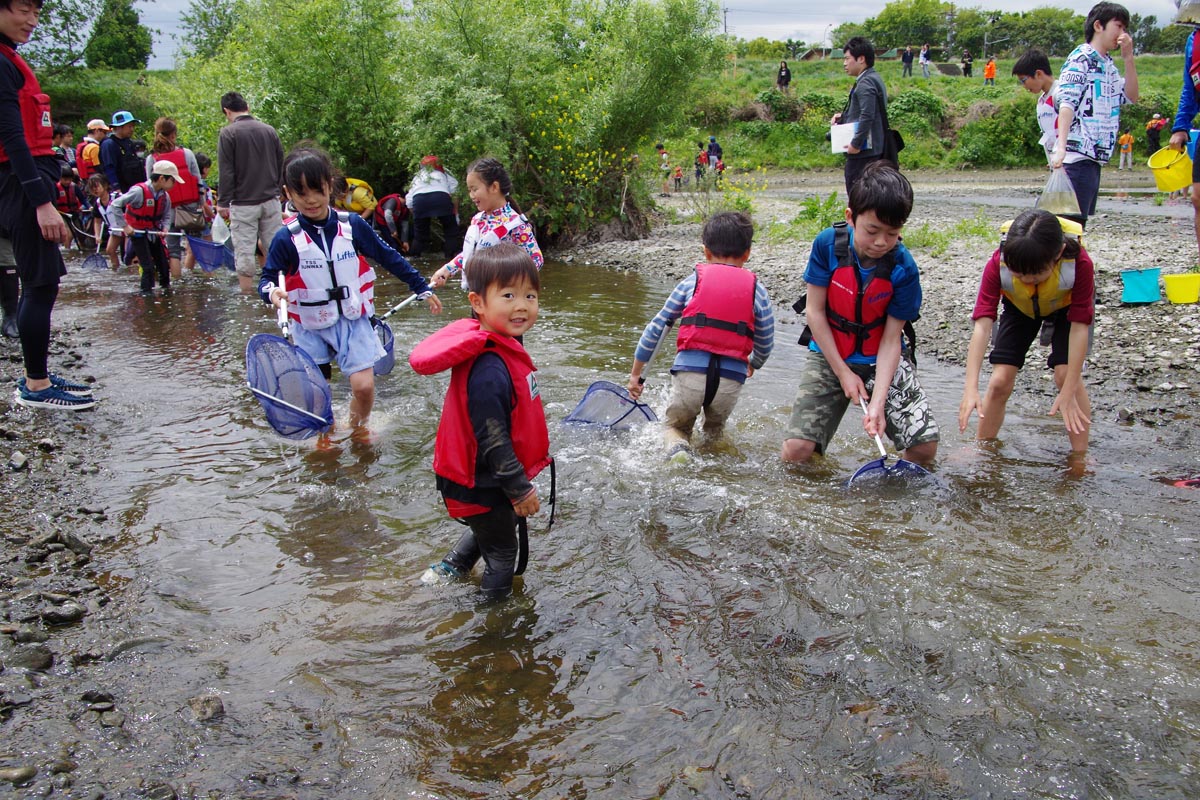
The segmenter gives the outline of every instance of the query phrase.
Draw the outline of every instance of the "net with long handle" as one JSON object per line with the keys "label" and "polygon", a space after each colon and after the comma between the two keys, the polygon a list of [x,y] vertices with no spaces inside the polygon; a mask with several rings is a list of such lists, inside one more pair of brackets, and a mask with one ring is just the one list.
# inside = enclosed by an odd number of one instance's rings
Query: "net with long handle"
{"label": "net with long handle", "polygon": [[598,426],[614,430],[626,430],[647,422],[657,422],[658,418],[649,405],[633,400],[626,388],[608,381],[596,381],[589,386],[581,400],[569,415],[563,420],[563,424],[573,424]]}

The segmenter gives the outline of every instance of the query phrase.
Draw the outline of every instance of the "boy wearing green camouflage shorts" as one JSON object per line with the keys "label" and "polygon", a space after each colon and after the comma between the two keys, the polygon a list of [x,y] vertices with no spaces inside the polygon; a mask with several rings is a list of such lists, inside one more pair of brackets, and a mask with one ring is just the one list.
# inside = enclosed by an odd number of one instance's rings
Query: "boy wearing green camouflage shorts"
{"label": "boy wearing green camouflage shorts", "polygon": [[893,167],[883,161],[870,165],[850,190],[846,220],[820,233],[814,240],[805,274],[808,295],[796,304],[797,311],[806,310],[807,326],[800,342],[810,345],[781,454],[786,463],[805,463],[816,453],[824,454],[850,402],[868,402],[863,427],[870,436],[886,434],[907,460],[927,464],[935,458],[939,433],[910,357],[904,350],[904,333],[918,317],[922,297],[917,266],[899,237],[914,202],[910,183]]}

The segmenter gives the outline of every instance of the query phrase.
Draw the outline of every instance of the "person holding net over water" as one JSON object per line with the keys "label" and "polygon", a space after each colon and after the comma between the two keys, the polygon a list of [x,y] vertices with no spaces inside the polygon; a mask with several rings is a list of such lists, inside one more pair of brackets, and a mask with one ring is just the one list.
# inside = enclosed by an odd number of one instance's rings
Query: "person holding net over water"
{"label": "person holding net over water", "polygon": [[671,457],[687,451],[696,419],[704,412],[703,430],[710,441],[719,438],[740,394],[744,382],[766,363],[774,344],[774,318],[769,296],[755,274],[743,268],[750,255],[754,226],[749,216],[739,212],[722,212],[711,217],[702,230],[704,261],[696,265],[694,272],[678,283],[663,307],[645,329],[637,345],[627,387],[631,397],[637,401],[643,390],[643,370],[658,348],[667,328],[677,320],[681,321],[677,344],[678,352],[671,368],[672,394],[666,413],[664,436]]}
{"label": "person holding net over water", "polygon": [[423,278],[405,258],[381,240],[367,221],[357,214],[333,210],[330,201],[336,175],[327,153],[308,142],[294,147],[284,160],[284,191],[298,214],[285,222],[271,242],[257,291],[264,302],[279,307],[286,305],[294,341],[319,366],[327,381],[332,375],[331,361],[335,359],[351,385],[349,424],[353,429],[363,429],[373,408],[375,387],[373,365],[385,353],[372,326],[375,273],[365,258],[370,258],[400,279],[437,315],[443,310],[441,302]]}
{"label": "person holding net over water", "polygon": [[804,276],[808,292],[794,307],[807,313],[807,325],[800,342],[809,346],[781,455],[787,463],[807,463],[814,453],[824,454],[850,402],[869,402],[862,426],[871,436],[889,435],[904,459],[922,464],[934,460],[940,433],[916,374],[911,351],[904,353],[905,324],[918,318],[922,296],[917,265],[899,238],[911,211],[914,197],[908,180],[887,162],[871,163],[850,189],[845,221],[826,229],[815,237]]}

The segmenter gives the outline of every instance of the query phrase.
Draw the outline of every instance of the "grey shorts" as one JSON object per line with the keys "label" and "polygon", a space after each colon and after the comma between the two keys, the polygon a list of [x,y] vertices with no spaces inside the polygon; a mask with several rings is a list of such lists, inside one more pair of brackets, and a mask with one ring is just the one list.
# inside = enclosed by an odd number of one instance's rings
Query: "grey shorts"
{"label": "grey shorts", "polygon": [[[816,452],[823,454],[836,432],[849,404],[839,381],[822,354],[811,352],[807,354],[785,439],[802,439],[816,442]],[[927,398],[908,359],[902,357],[895,373],[885,405],[886,432],[898,451],[903,451],[915,445],[940,440],[940,431],[930,412]],[[868,393],[873,390],[875,366],[851,364],[851,368],[864,382]]]}

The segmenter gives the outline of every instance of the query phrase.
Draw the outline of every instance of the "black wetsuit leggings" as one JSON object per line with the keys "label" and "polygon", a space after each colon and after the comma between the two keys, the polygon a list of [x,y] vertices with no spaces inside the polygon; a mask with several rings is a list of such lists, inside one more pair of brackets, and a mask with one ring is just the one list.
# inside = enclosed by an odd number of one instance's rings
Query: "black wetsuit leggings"
{"label": "black wetsuit leggings", "polygon": [[166,250],[161,238],[152,236],[135,234],[132,238],[133,249],[139,260],[141,273],[140,290],[149,291],[153,289],[156,275],[162,288],[170,288],[170,273]]}
{"label": "black wetsuit leggings", "polygon": [[480,588],[490,599],[502,599],[511,593],[519,552],[518,519],[511,505],[505,504],[486,513],[464,518],[470,530],[466,531],[444,561],[464,573],[469,572],[481,556],[485,560],[485,565]]}
{"label": "black wetsuit leggings", "polygon": [[51,326],[51,313],[57,298],[59,288],[57,284],[34,286],[22,284],[21,293],[17,314],[17,321],[21,342],[25,372],[30,380],[46,380],[49,375],[47,367]]}

